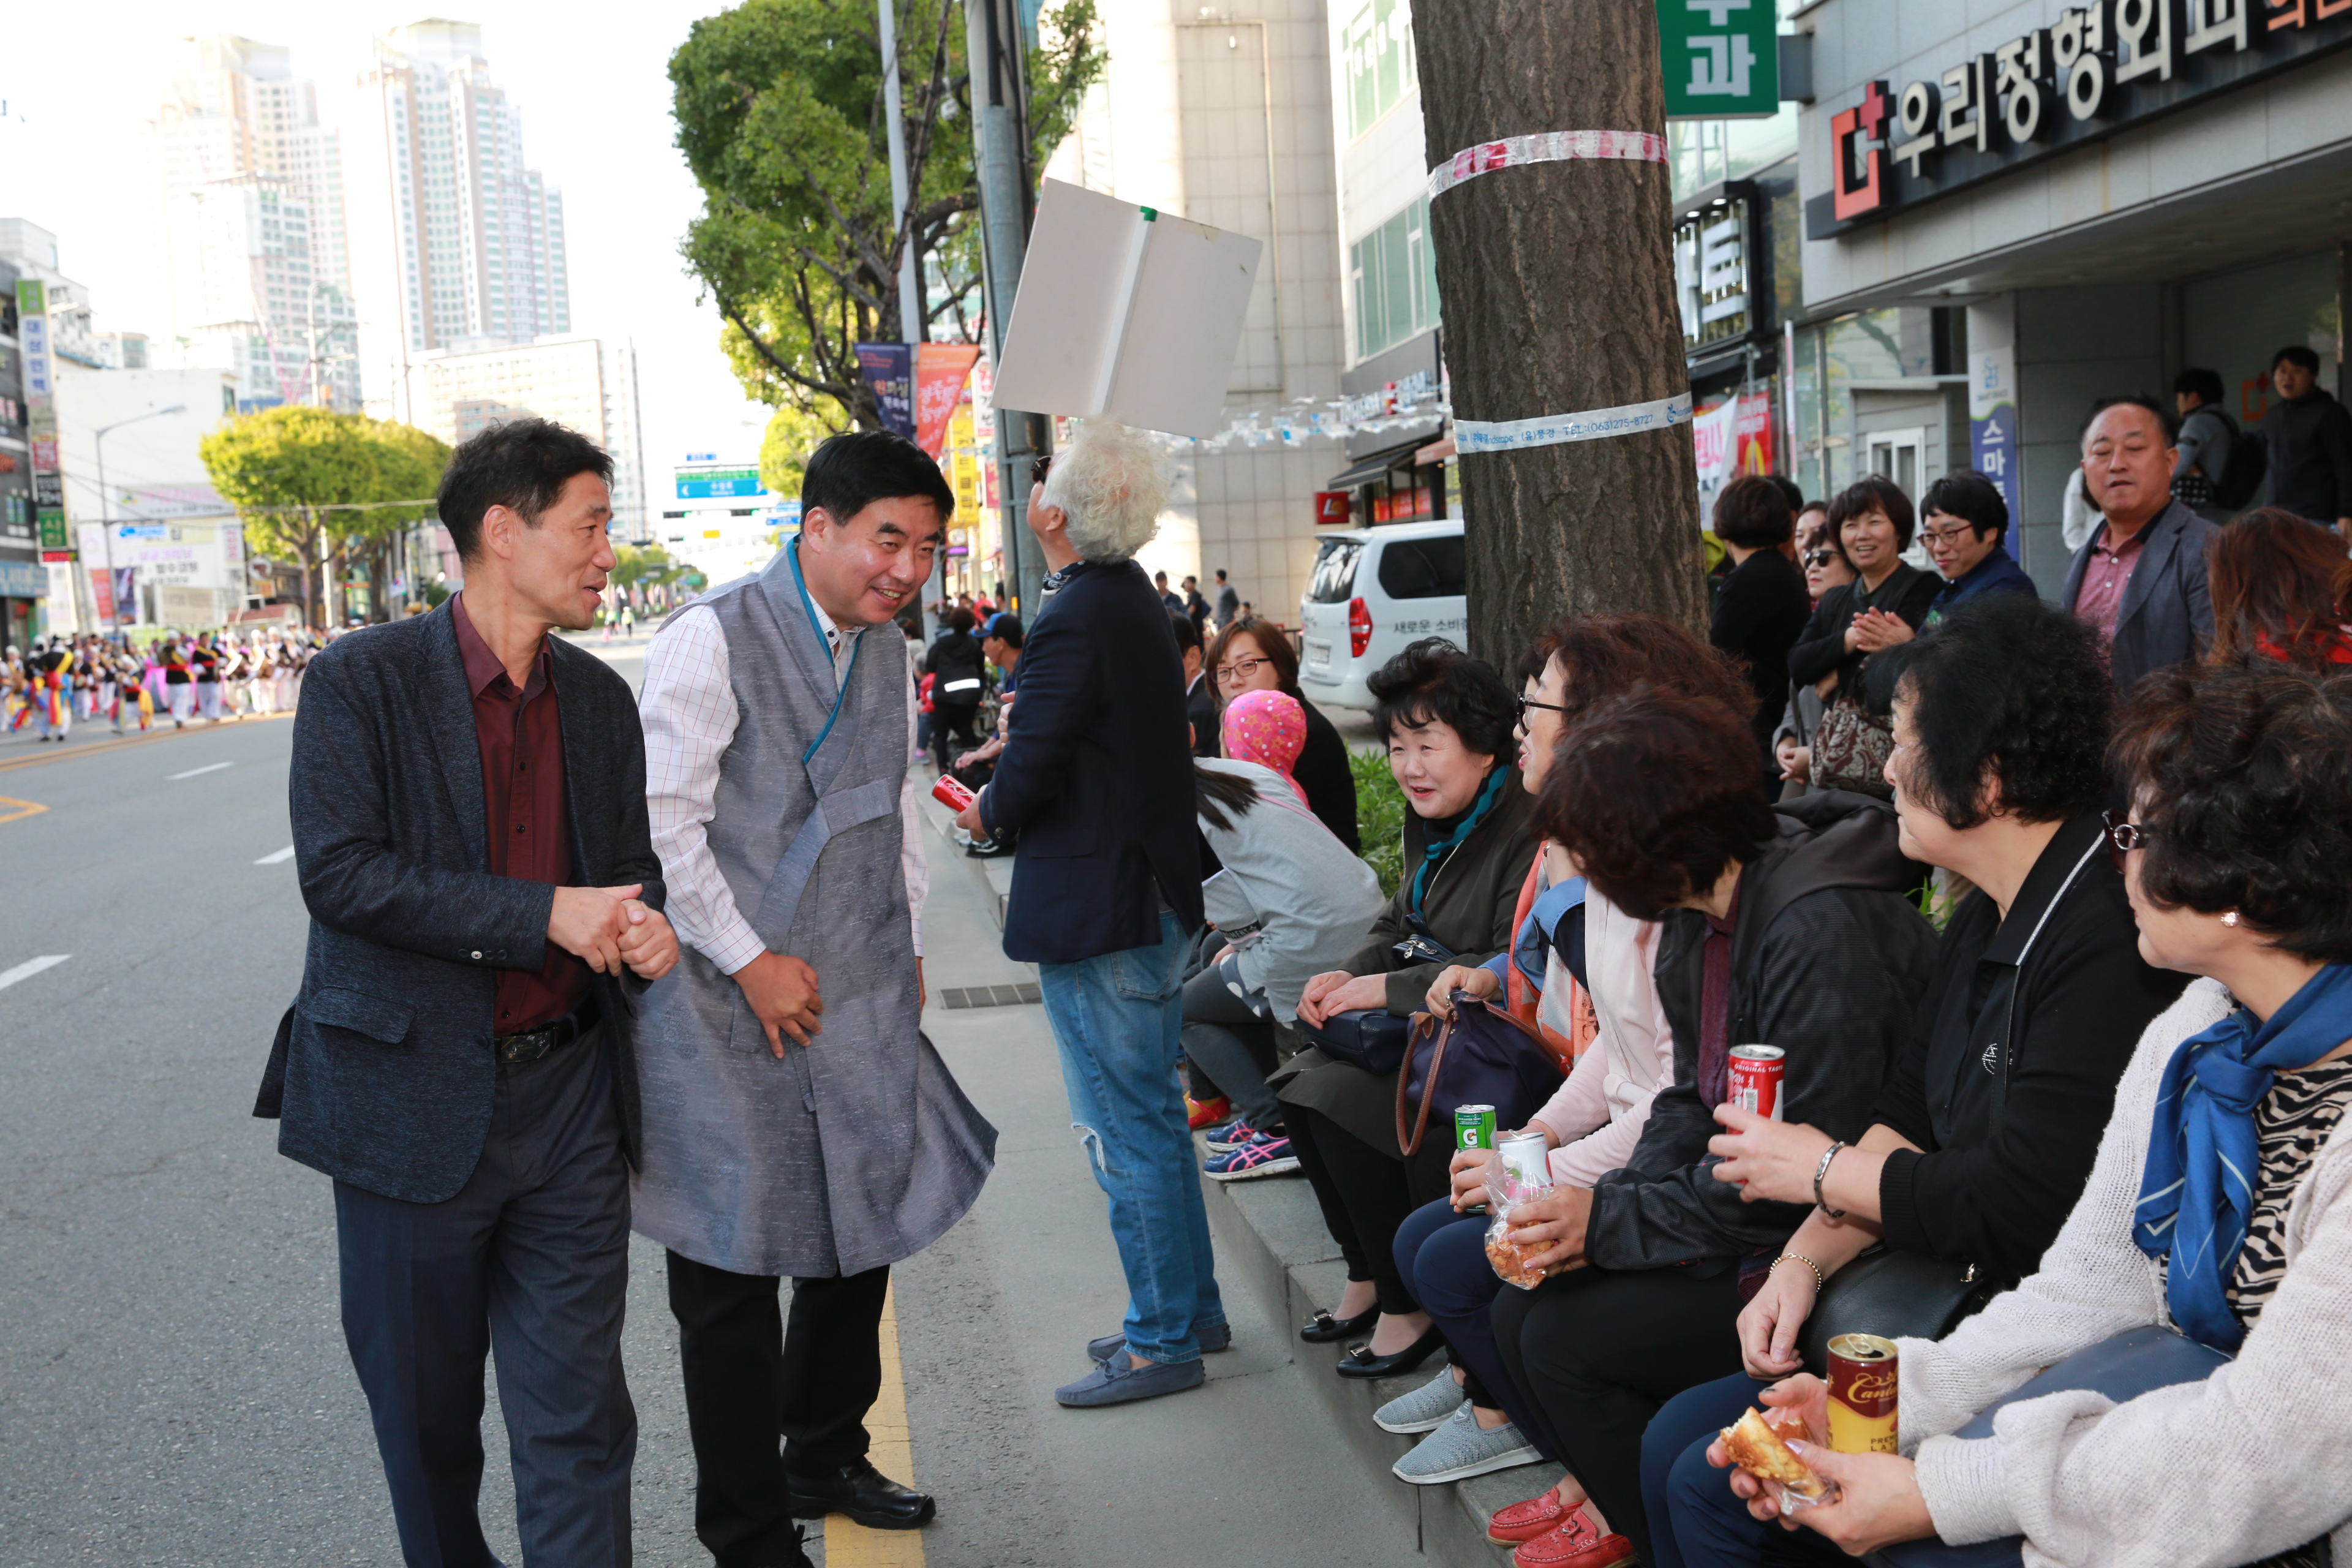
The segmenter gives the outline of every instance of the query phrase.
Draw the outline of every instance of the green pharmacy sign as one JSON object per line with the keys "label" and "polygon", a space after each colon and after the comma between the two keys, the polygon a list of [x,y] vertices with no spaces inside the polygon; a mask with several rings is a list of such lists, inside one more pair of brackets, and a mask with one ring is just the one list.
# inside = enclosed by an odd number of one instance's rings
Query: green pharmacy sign
{"label": "green pharmacy sign", "polygon": [[1772,115],[1780,106],[1776,0],[1657,0],[1667,117],[1710,119]]}

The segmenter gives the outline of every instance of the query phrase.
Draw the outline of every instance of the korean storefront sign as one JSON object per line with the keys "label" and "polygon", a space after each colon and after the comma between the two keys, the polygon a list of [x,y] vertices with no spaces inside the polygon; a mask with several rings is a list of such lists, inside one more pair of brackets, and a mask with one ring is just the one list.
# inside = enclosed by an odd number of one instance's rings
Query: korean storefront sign
{"label": "korean storefront sign", "polygon": [[1779,61],[1775,0],[1656,0],[1668,117],[1715,119],[1772,115],[1779,108]]}
{"label": "korean storefront sign", "polygon": [[1713,345],[1746,337],[1752,327],[1750,258],[1755,246],[1750,228],[1751,205],[1745,195],[1735,195],[1680,217],[1673,236],[1677,292],[1686,353],[1696,357]]}
{"label": "korean storefront sign", "polygon": [[26,421],[33,468],[34,500],[40,545],[45,559],[71,560],[71,541],[68,531],[59,460],[51,337],[44,281],[29,278],[17,280],[18,336],[23,353],[23,380],[26,395]]}
{"label": "korean storefront sign", "polygon": [[2352,43],[2352,5],[2343,0],[2092,0],[2060,11],[2053,26],[2032,28],[1972,56],[1958,56],[1897,90],[1885,79],[1859,84],[1849,105],[1832,115],[1832,188],[1805,202],[1807,238],[1819,239],[1957,191],[2074,146],[2087,143]]}

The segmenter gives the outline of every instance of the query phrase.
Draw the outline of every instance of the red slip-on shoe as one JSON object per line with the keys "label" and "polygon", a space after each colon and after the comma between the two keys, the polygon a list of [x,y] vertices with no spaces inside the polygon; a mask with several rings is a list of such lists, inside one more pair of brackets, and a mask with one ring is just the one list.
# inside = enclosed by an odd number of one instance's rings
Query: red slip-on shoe
{"label": "red slip-on shoe", "polygon": [[1487,1533],[1489,1541],[1496,1544],[1515,1546],[1557,1530],[1567,1511],[1562,1504],[1557,1486],[1538,1497],[1514,1504],[1496,1511],[1491,1518]]}
{"label": "red slip-on shoe", "polygon": [[1195,1100],[1187,1093],[1185,1100],[1188,1114],[1188,1130],[1198,1131],[1229,1120],[1233,1114],[1229,1100],[1222,1096],[1204,1101]]}
{"label": "red slip-on shoe", "polygon": [[1512,1554],[1516,1568],[1613,1568],[1634,1560],[1635,1552],[1629,1539],[1620,1534],[1601,1534],[1580,1509],[1568,1512],[1560,1525],[1549,1533],[1520,1544]]}

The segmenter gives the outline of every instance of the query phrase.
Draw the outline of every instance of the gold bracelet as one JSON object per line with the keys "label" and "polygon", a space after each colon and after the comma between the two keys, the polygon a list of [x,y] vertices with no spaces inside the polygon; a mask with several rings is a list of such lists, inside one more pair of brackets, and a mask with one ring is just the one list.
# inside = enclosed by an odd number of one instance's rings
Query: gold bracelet
{"label": "gold bracelet", "polygon": [[1816,1280],[1816,1296],[1825,1288],[1826,1276],[1819,1266],[1804,1256],[1792,1253],[1783,1253],[1778,1257],[1768,1269],[1768,1276],[1780,1262],[1793,1260],[1801,1263],[1811,1270]]}

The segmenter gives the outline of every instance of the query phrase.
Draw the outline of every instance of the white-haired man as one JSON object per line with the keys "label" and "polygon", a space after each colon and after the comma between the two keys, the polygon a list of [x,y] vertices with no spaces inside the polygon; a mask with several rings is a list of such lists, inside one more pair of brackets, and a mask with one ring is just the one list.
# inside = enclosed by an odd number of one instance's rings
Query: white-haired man
{"label": "white-haired man", "polygon": [[1020,694],[992,780],[959,822],[978,838],[1021,834],[1003,942],[1009,958],[1039,963],[1044,1003],[1056,1039],[1073,1114],[1108,1202],[1110,1224],[1131,1296],[1121,1331],[1088,1344],[1094,1370],[1055,1394],[1065,1406],[1112,1405],[1200,1386],[1202,1352],[1231,1342],[1213,1263],[1200,1182],[1176,1077],[1183,949],[1203,920],[1183,676],[1170,618],[1134,553],[1155,535],[1168,484],[1145,438],[1112,422],[1086,425],[1069,449],[1034,472],[1028,517],[1047,564],[1046,597],[1022,648]]}

